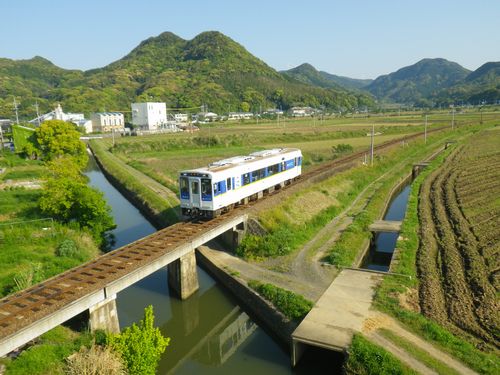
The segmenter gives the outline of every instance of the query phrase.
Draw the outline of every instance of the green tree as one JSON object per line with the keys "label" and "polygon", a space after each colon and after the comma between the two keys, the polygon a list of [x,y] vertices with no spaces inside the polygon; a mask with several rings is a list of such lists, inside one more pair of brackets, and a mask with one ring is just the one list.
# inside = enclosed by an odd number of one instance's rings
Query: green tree
{"label": "green tree", "polygon": [[84,167],[88,161],[88,156],[86,152],[85,145],[80,139],[80,133],[74,124],[59,120],[50,120],[42,123],[40,127],[36,129],[35,134],[36,140],[36,144],[46,160],[52,160],[67,155],[69,155],[73,157],[80,168]]}
{"label": "green tree", "polygon": [[159,328],[154,327],[154,320],[153,307],[150,305],[144,309],[144,318],[140,321],[138,326],[134,323],[131,327],[127,327],[123,332],[117,335],[109,335],[107,338],[108,345],[119,353],[127,365],[130,375],[145,375],[154,374],[161,355],[169,344],[170,339],[163,336]]}
{"label": "green tree", "polygon": [[95,239],[101,244],[104,239],[105,232],[115,227],[113,219],[111,215],[111,208],[107,204],[101,192],[87,185],[84,177],[79,172],[78,167],[71,157],[62,157],[62,158],[49,162],[49,167],[52,174],[48,179],[39,201],[40,208],[44,213],[64,222],[77,222],[81,228],[89,230]]}
{"label": "green tree", "polygon": [[250,111],[250,107],[249,103],[244,101],[245,102],[241,102],[240,107],[243,112],[248,112]]}

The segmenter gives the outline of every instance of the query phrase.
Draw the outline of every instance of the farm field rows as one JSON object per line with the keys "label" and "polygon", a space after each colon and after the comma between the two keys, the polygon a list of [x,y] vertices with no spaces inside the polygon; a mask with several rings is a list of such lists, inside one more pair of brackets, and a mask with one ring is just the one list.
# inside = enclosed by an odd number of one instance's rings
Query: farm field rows
{"label": "farm field rows", "polygon": [[420,228],[420,244],[417,256],[417,269],[420,281],[419,292],[420,307],[423,314],[473,342],[479,346],[485,345],[493,349],[500,347],[500,319],[498,312],[500,307],[498,301],[500,269],[500,166],[500,128],[496,128],[475,134],[472,139],[453,153],[440,168],[435,171],[426,179],[421,188],[419,208]]}

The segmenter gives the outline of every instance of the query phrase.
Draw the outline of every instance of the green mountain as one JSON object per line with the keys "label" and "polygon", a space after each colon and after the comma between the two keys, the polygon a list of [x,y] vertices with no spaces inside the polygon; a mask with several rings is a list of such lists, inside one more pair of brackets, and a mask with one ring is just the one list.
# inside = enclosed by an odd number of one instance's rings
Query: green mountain
{"label": "green mountain", "polygon": [[364,88],[373,82],[373,79],[358,79],[342,76],[340,76],[328,73],[329,72],[320,71],[320,73],[323,77],[332,81],[336,83],[340,86],[346,89],[355,90],[359,90]]}
{"label": "green mountain", "polygon": [[311,65],[307,63],[304,63],[292,69],[280,72],[284,75],[305,83],[325,88],[343,88],[349,90],[358,90],[371,83],[374,80],[366,79],[354,79],[352,78],[334,75],[323,71],[318,71]]}
{"label": "green mountain", "polygon": [[102,68],[85,71],[64,70],[41,58],[22,61],[0,59],[0,117],[12,117],[12,101],[14,94],[21,102],[21,114],[28,118],[35,117],[33,103],[38,100],[42,113],[51,109],[59,101],[65,111],[77,111],[87,113],[95,111],[128,111],[132,101],[165,101],[168,107],[183,108],[194,108],[206,104],[211,111],[220,112],[264,109],[268,107],[281,107],[285,109],[295,105],[332,108],[354,108],[373,104],[371,97],[366,94],[349,92],[338,87],[315,87],[282,75],[251,54],[242,46],[220,32],[203,32],[191,40],[185,40],[171,33],[167,32],[143,41],[125,57]]}
{"label": "green mountain", "polygon": [[484,64],[476,70],[467,75],[464,80],[449,88],[440,91],[433,99],[438,105],[445,105],[462,102],[471,104],[492,103],[500,100],[500,62],[489,62]]}
{"label": "green mountain", "polygon": [[435,96],[443,89],[448,88],[464,80],[470,72],[458,64],[441,58],[434,59],[424,59],[413,65],[402,68],[395,72],[390,74],[381,76],[376,79],[369,85],[365,89],[380,99],[394,102],[419,105],[428,105],[431,97]]}

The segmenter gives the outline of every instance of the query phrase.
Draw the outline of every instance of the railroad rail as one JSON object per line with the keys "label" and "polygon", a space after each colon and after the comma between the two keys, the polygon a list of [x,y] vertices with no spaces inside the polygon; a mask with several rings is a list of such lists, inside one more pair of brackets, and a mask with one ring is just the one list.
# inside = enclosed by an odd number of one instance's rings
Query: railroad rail
{"label": "railroad rail", "polygon": [[[0,300],[0,343],[19,331],[84,297],[103,289],[108,285],[175,250],[184,244],[190,242],[230,220],[244,214],[245,210],[257,202],[250,202],[249,204],[240,206],[218,217],[208,221],[193,221],[181,222],[165,228],[139,240],[103,255],[80,266],[76,267],[22,291],[8,296]],[[340,167],[349,165],[364,155],[367,151],[359,151],[316,168],[303,174],[299,179],[303,181]],[[385,142],[374,147],[377,151],[390,147],[400,142],[416,138],[424,134],[417,133]],[[445,128],[437,128],[427,132],[439,131]]]}

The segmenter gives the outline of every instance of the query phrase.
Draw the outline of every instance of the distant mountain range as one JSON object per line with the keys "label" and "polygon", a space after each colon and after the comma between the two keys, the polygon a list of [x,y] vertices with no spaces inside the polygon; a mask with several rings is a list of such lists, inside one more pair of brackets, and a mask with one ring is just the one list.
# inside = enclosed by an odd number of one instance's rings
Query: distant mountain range
{"label": "distant mountain range", "polygon": [[295,105],[341,109],[345,110],[373,104],[373,97],[367,93],[354,93],[340,87],[321,87],[304,83],[279,73],[251,54],[242,46],[219,32],[203,32],[191,40],[185,40],[168,31],[142,42],[125,57],[102,68],[85,71],[63,69],[40,57],[27,60],[0,59],[0,117],[12,117],[12,100],[15,95],[21,102],[21,115],[34,118],[34,105],[37,100],[43,113],[51,109],[59,101],[65,111],[81,112],[129,110],[131,101],[164,101],[169,107],[182,108],[194,108],[206,104],[209,110],[217,112],[257,110],[275,107],[285,109]]}
{"label": "distant mountain range", "polygon": [[128,111],[132,101],[163,101],[171,108],[197,108],[206,104],[209,110],[222,113],[230,111],[256,111],[270,107],[287,109],[295,105],[346,111],[357,108],[374,107],[383,102],[395,102],[423,106],[444,105],[456,102],[500,101],[500,62],[489,62],[473,72],[445,59],[424,59],[412,65],[373,80],[364,80],[344,77],[317,70],[310,64],[303,64],[291,70],[278,72],[250,53],[242,46],[219,32],[203,32],[191,40],[185,40],[168,31],[145,40],[124,57],[102,68],[85,71],[61,69],[40,56],[25,61],[0,58],[0,118],[13,118],[13,96],[20,102],[20,115],[26,119],[36,117],[34,104],[38,102],[41,113],[48,112],[59,102],[67,112]]}
{"label": "distant mountain range", "polygon": [[456,63],[440,58],[424,59],[410,66],[404,67],[390,74],[380,76],[374,80],[361,80],[337,76],[317,70],[311,65],[306,63],[281,73],[302,82],[321,87],[332,87],[369,92],[382,102],[391,102],[422,106],[446,105],[459,102],[476,104],[483,101],[492,102],[500,100],[500,62],[489,62],[472,72]]}
{"label": "distant mountain range", "polygon": [[305,83],[321,87],[330,88],[342,88],[350,90],[355,90],[360,89],[370,84],[374,80],[368,79],[355,79],[347,77],[339,76],[322,71],[318,71],[311,65],[307,63],[304,63],[292,69],[280,72],[284,75]]}

